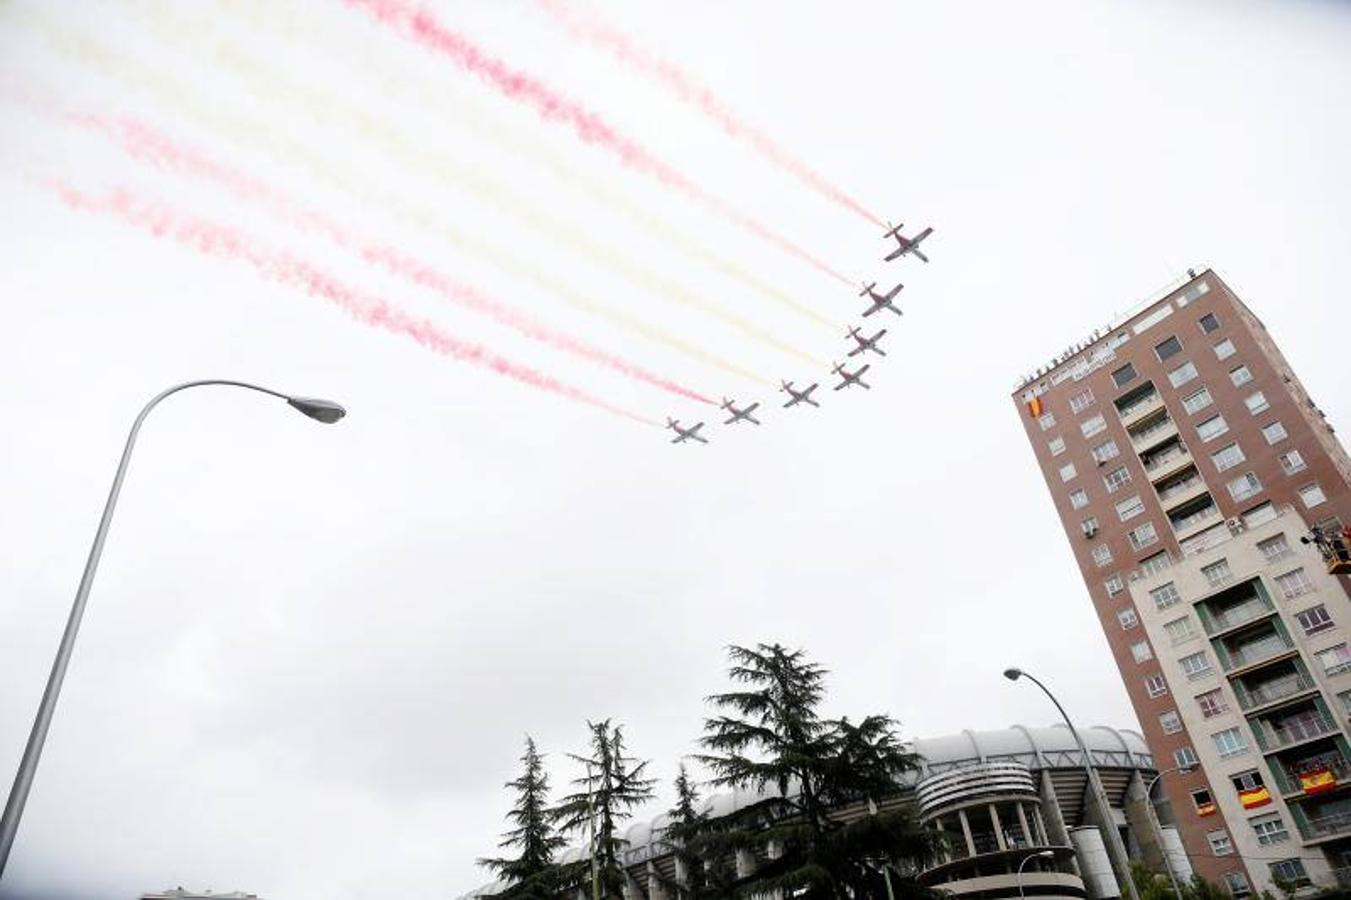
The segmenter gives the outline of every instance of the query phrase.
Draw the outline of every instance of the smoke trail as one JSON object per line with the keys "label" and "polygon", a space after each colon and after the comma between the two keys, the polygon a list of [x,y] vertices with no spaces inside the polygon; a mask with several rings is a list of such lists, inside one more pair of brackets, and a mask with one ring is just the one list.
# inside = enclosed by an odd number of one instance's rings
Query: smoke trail
{"label": "smoke trail", "polygon": [[273,250],[233,229],[176,212],[163,205],[138,201],[124,191],[116,190],[103,197],[91,197],[64,183],[56,182],[47,184],[71,209],[108,214],[161,238],[168,237],[203,254],[249,264],[262,278],[303,291],[337,306],[358,322],[412,339],[428,349],[461,362],[477,365],[522,383],[647,425],[660,426],[659,422],[621,408],[527,366],[521,365],[480,345],[461,340],[430,321],[411,316],[384,299],[353,288],[307,262],[284,251]]}
{"label": "smoke trail", "polygon": [[[283,100],[301,108],[319,124],[355,133],[379,148],[382,153],[447,184],[469,191],[486,203],[506,211],[529,226],[547,234],[553,244],[563,245],[606,266],[635,286],[711,316],[770,347],[814,365],[825,365],[825,361],[781,340],[757,323],[727,310],[677,282],[616,251],[566,220],[545,213],[535,198],[525,196],[474,167],[459,167],[424,140],[412,137],[400,123],[373,114],[330,93],[289,79],[283,71],[263,64],[227,44],[217,43],[213,48],[215,60],[253,85],[259,96],[275,103]],[[176,40],[190,39],[195,35],[179,33]]]}
{"label": "smoke trail", "polygon": [[539,80],[514,69],[441,23],[431,12],[421,7],[415,8],[403,0],[347,0],[348,4],[364,8],[378,21],[433,50],[486,81],[507,97],[532,106],[543,119],[566,124],[584,141],[607,149],[618,156],[625,165],[648,175],[702,203],[736,225],[841,282],[852,285],[852,281],[802,248],[705,190],[633,140],[620,134],[598,114],[557,92]]}
{"label": "smoke trail", "polygon": [[332,241],[393,274],[429,290],[458,305],[484,315],[528,337],[678,395],[713,405],[712,399],[652,373],[635,364],[540,323],[523,313],[437,270],[433,265],[408,255],[391,246],[364,239],[322,213],[304,207],[280,191],[176,142],[144,123],[131,118],[94,115],[70,115],[67,120],[113,139],[133,158],[220,184],[237,196],[265,204],[272,211],[310,230],[317,231]]}
{"label": "smoke trail", "polygon": [[763,156],[825,197],[862,217],[879,227],[886,227],[885,222],[809,166],[791,154],[766,133],[749,124],[720,100],[710,88],[701,84],[673,62],[645,51],[621,31],[573,9],[567,0],[536,0],[537,5],[548,13],[574,37],[588,42],[608,52],[620,61],[671,90],[684,102],[697,108],[713,121],[730,137],[747,143]]}
{"label": "smoke trail", "polygon": [[[614,210],[665,244],[672,246],[754,292],[778,303],[834,333],[837,322],[799,300],[783,289],[750,271],[734,260],[727,258],[664,218],[648,211],[602,179],[585,174],[569,160],[517,126],[508,127],[503,121],[493,121],[481,110],[453,99],[447,91],[433,91],[433,85],[424,80],[400,75],[387,69],[377,74],[384,77],[379,89],[386,95],[403,94],[424,107],[437,109],[461,126],[467,126],[479,134],[547,170],[560,181],[572,184],[595,200]],[[279,20],[276,4],[268,0],[255,0],[248,4],[233,0],[223,7],[225,11],[245,16],[251,30],[268,29],[292,41],[300,27],[293,19]],[[325,45],[312,47],[334,56],[343,52],[339,49]],[[180,32],[187,38],[188,30]]]}
{"label": "smoke trail", "polygon": [[259,148],[284,165],[301,167],[308,174],[366,206],[381,209],[411,228],[432,234],[463,251],[484,258],[505,273],[522,277],[576,309],[604,320],[652,342],[661,344],[700,362],[761,385],[772,386],[772,382],[743,367],[611,305],[587,295],[538,264],[445,222],[434,207],[411,202],[394,191],[374,189],[367,174],[345,163],[343,154],[320,153],[253,118],[236,114],[216,102],[210,103],[186,90],[179,80],[164,78],[162,73],[110,50],[86,35],[33,15],[30,11],[17,10],[10,20],[37,28],[54,51],[98,70],[103,75],[132,88],[145,91],[169,107],[232,143]]}

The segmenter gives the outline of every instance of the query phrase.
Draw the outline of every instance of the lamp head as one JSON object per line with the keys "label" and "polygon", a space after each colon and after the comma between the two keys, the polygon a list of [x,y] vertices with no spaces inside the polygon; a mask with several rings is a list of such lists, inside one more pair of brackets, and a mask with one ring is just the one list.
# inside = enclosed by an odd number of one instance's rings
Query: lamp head
{"label": "lamp head", "polygon": [[288,397],[286,402],[291,406],[307,416],[320,422],[327,424],[335,423],[346,415],[346,410],[340,404],[330,401],[316,398]]}
{"label": "lamp head", "polygon": [[1054,858],[1055,854],[1052,850],[1044,850],[1036,853],[1035,856],[1042,859],[1049,859]]}
{"label": "lamp head", "polygon": [[1019,669],[1015,667],[1007,668],[1003,673],[1004,677],[1012,681],[1017,681],[1024,673]]}

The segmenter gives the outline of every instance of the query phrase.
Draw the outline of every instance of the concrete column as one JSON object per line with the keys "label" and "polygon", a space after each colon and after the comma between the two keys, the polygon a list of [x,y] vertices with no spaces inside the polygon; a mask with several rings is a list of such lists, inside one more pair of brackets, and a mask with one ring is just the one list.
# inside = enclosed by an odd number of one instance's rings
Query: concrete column
{"label": "concrete column", "polygon": [[975,855],[974,841],[965,809],[960,809],[958,814],[967,850],[967,857]]}
{"label": "concrete column", "polygon": [[1124,809],[1127,821],[1147,865],[1155,872],[1167,873],[1167,863],[1163,850],[1163,839],[1157,821],[1146,794],[1146,785],[1138,770],[1133,772],[1126,791]]}
{"label": "concrete column", "polygon": [[988,812],[993,828],[999,850],[1004,851],[1009,849],[1006,843],[1001,820],[995,802],[988,804]]}
{"label": "concrete column", "polygon": [[648,900],[673,900],[672,895],[660,878],[654,863],[650,859],[646,865],[646,872],[647,894]]}
{"label": "concrete column", "polygon": [[[1047,830],[1047,838],[1055,845],[1069,847],[1073,846],[1059,806],[1058,797],[1048,771],[1043,771],[1041,775],[1040,791],[1041,799],[1040,813]],[[1071,867],[1074,874],[1083,877],[1076,856],[1071,861]]]}
{"label": "concrete column", "polygon": [[1038,836],[1031,829],[1024,808],[1023,802],[1019,801],[1015,801],[1015,808],[1025,841],[1029,844],[1034,846],[1039,844]]}
{"label": "concrete column", "polygon": [[738,878],[743,878],[750,875],[754,870],[756,865],[754,856],[750,851],[744,850],[736,850],[735,865],[736,874]]}

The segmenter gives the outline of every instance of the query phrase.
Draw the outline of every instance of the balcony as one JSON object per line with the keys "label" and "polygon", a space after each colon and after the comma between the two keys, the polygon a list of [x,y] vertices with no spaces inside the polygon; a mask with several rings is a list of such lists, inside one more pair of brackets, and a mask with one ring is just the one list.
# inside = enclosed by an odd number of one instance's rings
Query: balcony
{"label": "balcony", "polygon": [[1141,396],[1132,399],[1125,405],[1118,405],[1118,413],[1122,425],[1128,429],[1162,406],[1162,399],[1158,392],[1151,387]]}
{"label": "balcony", "polygon": [[1179,545],[1184,557],[1197,555],[1224,544],[1232,540],[1234,536],[1230,529],[1222,525],[1211,525],[1184,539],[1179,539]]}
{"label": "balcony", "polygon": [[1178,434],[1178,429],[1176,425],[1166,412],[1161,410],[1162,414],[1155,420],[1151,420],[1145,425],[1128,432],[1134,447],[1139,451],[1143,451],[1157,445]]}
{"label": "balcony", "polygon": [[1301,823],[1300,829],[1304,838],[1310,841],[1342,836],[1351,832],[1351,810],[1335,812],[1315,818],[1310,818]]}
{"label": "balcony", "polygon": [[1298,672],[1293,672],[1279,678],[1264,682],[1252,688],[1236,683],[1234,687],[1240,708],[1246,712],[1284,700],[1315,689],[1317,685],[1308,675]]}
{"label": "balcony", "polygon": [[1166,508],[1178,505],[1194,498],[1206,491],[1206,485],[1194,467],[1182,477],[1173,479],[1159,485],[1157,491],[1160,502]]}
{"label": "balcony", "polygon": [[1319,796],[1330,788],[1325,788],[1310,795],[1305,790],[1300,780],[1301,774],[1320,769],[1326,769],[1336,781],[1333,787],[1344,784],[1351,778],[1351,767],[1340,750],[1333,750],[1289,764],[1272,764],[1272,771],[1282,795],[1292,795],[1296,797]]}
{"label": "balcony", "polygon": [[1230,673],[1259,664],[1263,662],[1294,650],[1294,644],[1281,633],[1273,631],[1264,637],[1232,649],[1224,646],[1223,667],[1225,672]]}
{"label": "balcony", "polygon": [[[1203,619],[1208,636],[1212,637],[1275,613],[1275,607],[1259,598],[1253,598],[1234,606],[1229,607],[1218,613],[1209,612]],[[1228,575],[1227,580],[1232,581],[1234,576]]]}
{"label": "balcony", "polygon": [[1278,727],[1263,721],[1252,721],[1251,724],[1259,745],[1264,752],[1272,752],[1306,741],[1338,733],[1338,725],[1330,718],[1319,712],[1313,712],[1308,714],[1286,719]]}
{"label": "balcony", "polygon": [[1200,530],[1202,526],[1212,522],[1221,516],[1220,510],[1206,494],[1208,505],[1203,505],[1198,509],[1185,515],[1175,518],[1170,514],[1169,518],[1176,536],[1181,539]]}
{"label": "balcony", "polygon": [[1150,457],[1144,463],[1144,469],[1151,482],[1156,482],[1174,474],[1193,461],[1191,454],[1179,440],[1173,447]]}

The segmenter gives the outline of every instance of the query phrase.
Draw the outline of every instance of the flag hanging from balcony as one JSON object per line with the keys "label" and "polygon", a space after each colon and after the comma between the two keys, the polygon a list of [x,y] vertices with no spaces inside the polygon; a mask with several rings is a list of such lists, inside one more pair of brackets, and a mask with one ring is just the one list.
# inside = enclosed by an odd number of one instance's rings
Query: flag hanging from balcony
{"label": "flag hanging from balcony", "polygon": [[1250,809],[1266,805],[1270,803],[1272,799],[1269,791],[1266,786],[1262,785],[1255,788],[1240,791],[1239,794],[1240,803],[1244,809]]}
{"label": "flag hanging from balcony", "polygon": [[1043,412],[1043,406],[1040,397],[1034,397],[1027,402],[1027,408],[1032,417],[1036,418],[1041,416]]}
{"label": "flag hanging from balcony", "polygon": [[1203,817],[1209,816],[1215,814],[1217,810],[1217,805],[1213,802],[1206,802],[1197,805],[1196,810],[1198,816]]}
{"label": "flag hanging from balcony", "polygon": [[1314,794],[1334,789],[1337,785],[1337,779],[1330,769],[1326,767],[1319,767],[1301,772],[1298,776],[1301,788],[1305,794]]}

